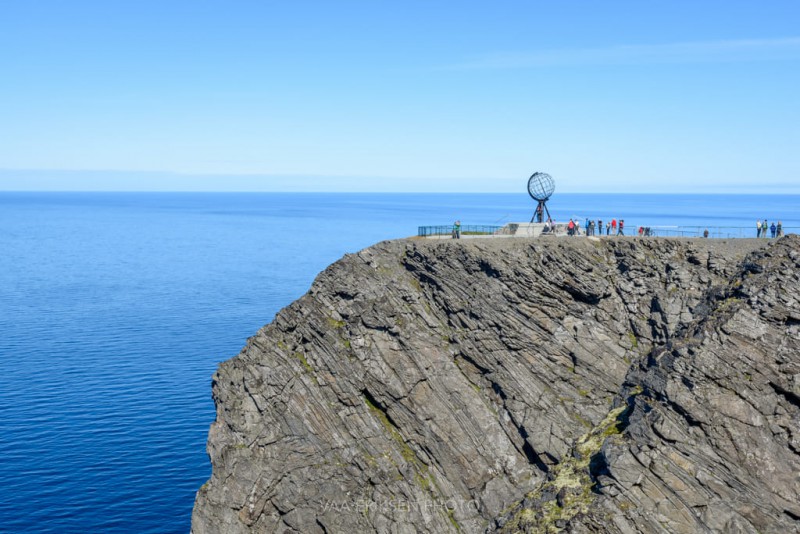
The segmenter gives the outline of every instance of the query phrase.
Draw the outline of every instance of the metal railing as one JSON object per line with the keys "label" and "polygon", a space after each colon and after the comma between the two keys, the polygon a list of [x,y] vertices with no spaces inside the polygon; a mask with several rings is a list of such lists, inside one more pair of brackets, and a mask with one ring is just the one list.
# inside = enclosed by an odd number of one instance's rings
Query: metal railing
{"label": "metal railing", "polygon": [[[494,235],[503,227],[494,225],[461,225],[461,235]],[[448,236],[452,235],[454,228],[452,224],[448,225],[424,226],[418,226],[418,236],[423,237],[447,235]]]}
{"label": "metal railing", "polygon": [[[705,237],[705,232],[708,231],[708,238],[757,238],[755,227],[711,226],[661,226],[641,227],[643,232],[639,235],[639,226],[625,225],[625,236],[684,237]],[[499,235],[505,233],[514,233],[514,228],[492,225],[461,225],[461,235]],[[443,236],[451,236],[453,231],[453,224],[448,225],[424,226],[418,226],[418,236],[422,237]],[[552,235],[567,235],[566,224],[558,223]],[[789,227],[783,226],[782,231],[783,235],[800,233],[800,227]],[[595,236],[616,236],[615,232],[607,234],[603,231],[595,232]],[[585,227],[581,227],[578,235],[585,236],[586,231]],[[765,238],[773,237],[768,229],[766,235],[760,237]]]}
{"label": "metal railing", "polygon": [[[705,237],[705,232],[708,231],[708,238],[757,238],[757,232],[755,227],[703,226],[658,226],[654,227],[650,227],[650,235],[661,237]],[[782,233],[785,235],[791,233],[798,233],[800,227],[782,227]],[[766,235],[760,236],[764,238],[772,237],[771,231],[767,230]]]}

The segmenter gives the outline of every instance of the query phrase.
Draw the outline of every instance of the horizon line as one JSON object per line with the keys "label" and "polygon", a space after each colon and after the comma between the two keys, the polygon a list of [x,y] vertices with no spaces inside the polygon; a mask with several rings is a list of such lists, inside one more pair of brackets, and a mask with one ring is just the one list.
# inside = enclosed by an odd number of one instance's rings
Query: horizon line
{"label": "horizon line", "polygon": [[[459,192],[449,191],[328,191],[320,190],[316,191],[256,190],[251,191],[209,190],[196,191],[188,190],[92,190],[70,189],[35,190],[9,189],[0,189],[0,194],[8,193],[35,194],[61,193],[70,194],[209,194],[360,194],[386,195],[390,194],[439,195],[522,195],[526,192],[500,191],[489,192],[485,191],[463,191]],[[636,196],[659,195],[683,195],[716,196],[726,195],[737,196],[764,196],[787,195],[800,196],[800,191],[788,193],[784,192],[765,193],[761,192],[701,192],[679,191],[628,192],[600,191],[565,191],[555,194],[608,195],[625,195]]]}

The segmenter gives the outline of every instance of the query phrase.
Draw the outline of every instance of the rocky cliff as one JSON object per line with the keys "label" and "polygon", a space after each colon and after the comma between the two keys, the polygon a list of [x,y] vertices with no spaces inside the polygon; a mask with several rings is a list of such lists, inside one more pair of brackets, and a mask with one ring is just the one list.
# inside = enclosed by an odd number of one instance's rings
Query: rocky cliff
{"label": "rocky cliff", "polygon": [[385,242],[344,258],[319,275],[308,294],[279,313],[273,323],[258,332],[239,355],[221,365],[212,382],[218,415],[207,440],[213,477],[199,490],[192,521],[193,532],[545,532],[796,532],[800,524],[800,239],[793,235],[777,241],[574,238]]}

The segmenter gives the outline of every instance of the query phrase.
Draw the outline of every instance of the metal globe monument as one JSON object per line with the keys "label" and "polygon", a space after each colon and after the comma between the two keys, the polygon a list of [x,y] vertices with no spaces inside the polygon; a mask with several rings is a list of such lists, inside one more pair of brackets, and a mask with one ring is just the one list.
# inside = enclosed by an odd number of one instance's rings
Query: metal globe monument
{"label": "metal globe monument", "polygon": [[546,203],[555,190],[555,186],[553,178],[549,174],[542,172],[536,172],[529,177],[527,188],[529,195],[537,202],[537,206],[530,223],[536,222],[540,223],[544,222],[544,214],[546,213],[549,220],[550,216]]}

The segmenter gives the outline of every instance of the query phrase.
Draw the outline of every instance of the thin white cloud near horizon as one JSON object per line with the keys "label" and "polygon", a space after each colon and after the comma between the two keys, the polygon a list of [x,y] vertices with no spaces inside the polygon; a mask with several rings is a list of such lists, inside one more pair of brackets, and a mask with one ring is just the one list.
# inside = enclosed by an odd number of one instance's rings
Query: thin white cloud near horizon
{"label": "thin white cloud near horizon", "polygon": [[800,36],[768,39],[750,39],[682,42],[656,44],[620,45],[599,48],[551,49],[526,52],[514,52],[484,55],[463,63],[447,66],[444,70],[469,70],[516,69],[538,67],[552,67],[582,65],[644,64],[736,62],[741,61],[771,61],[800,59]]}
{"label": "thin white cloud near horizon", "polygon": [[[32,170],[0,169],[0,192],[237,192],[382,193],[525,193],[528,175],[478,178],[438,177],[419,178],[350,176],[181,174],[168,172]],[[607,181],[585,180],[569,175],[563,176],[556,174],[556,193],[586,193],[609,194],[632,193],[655,194],[800,194],[800,185],[794,182],[775,180],[753,184],[735,180],[722,184],[716,182],[703,185],[701,180],[687,179],[676,183],[664,184],[647,181],[631,181],[627,183],[611,183]]]}

